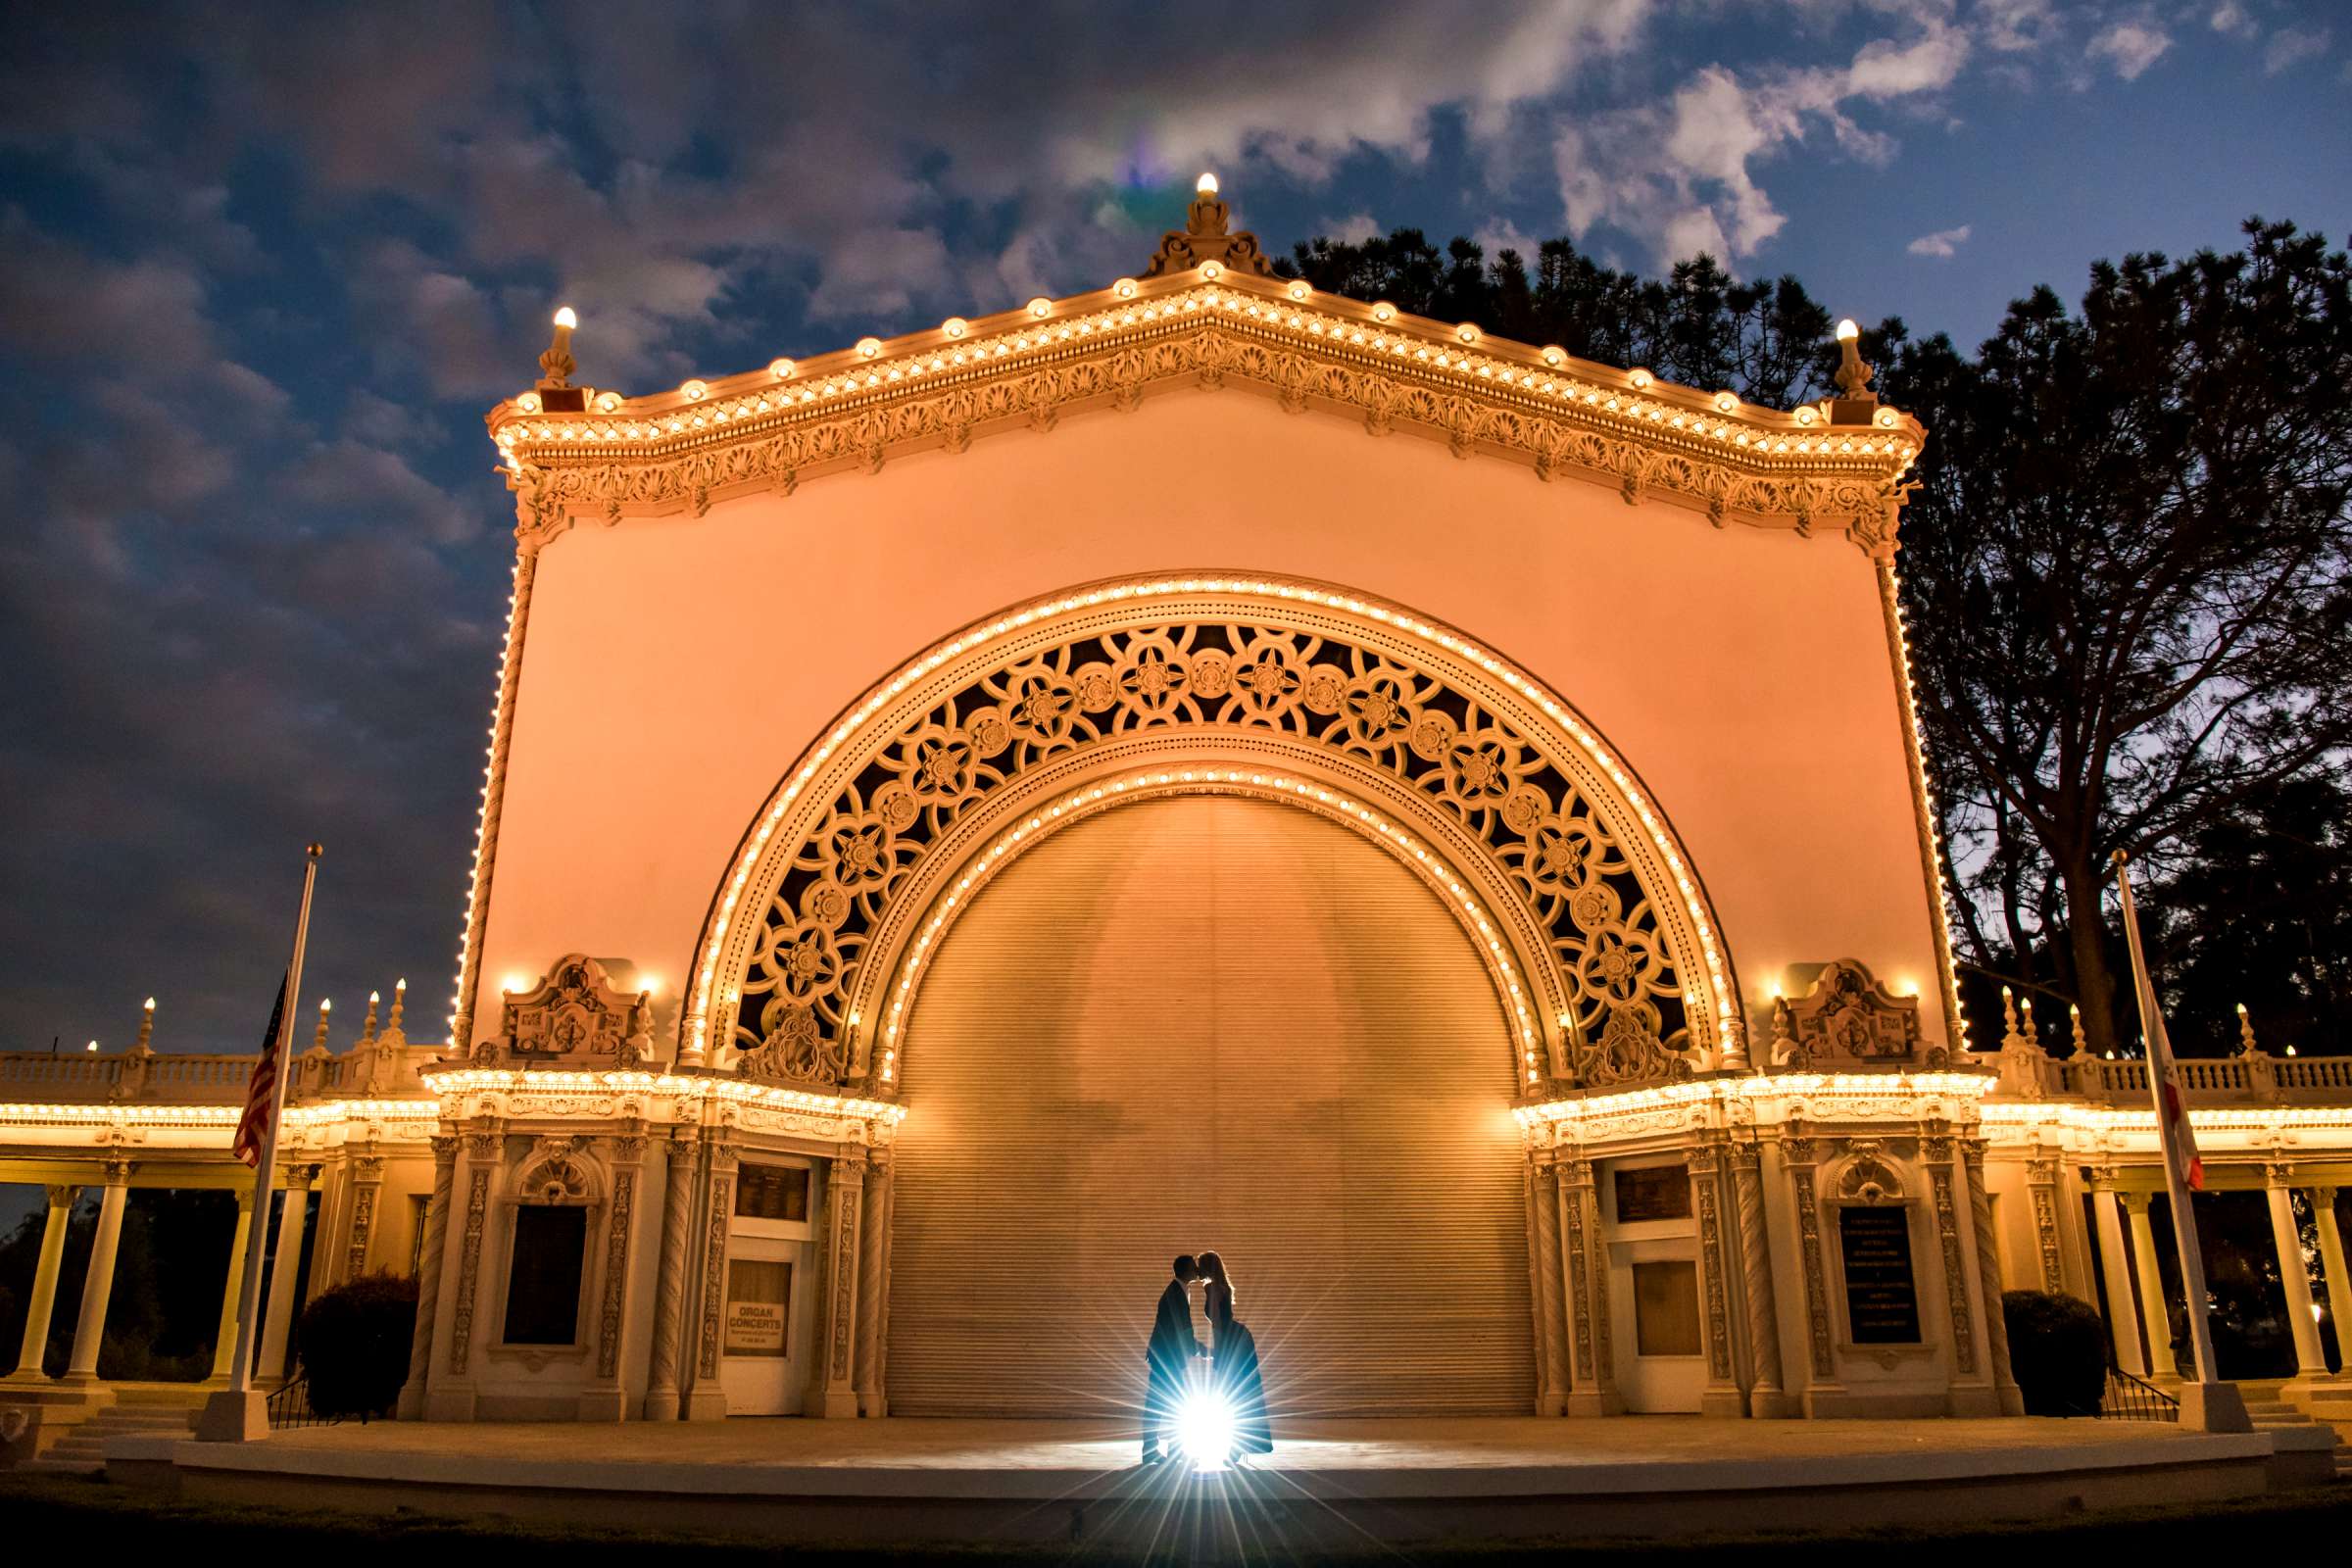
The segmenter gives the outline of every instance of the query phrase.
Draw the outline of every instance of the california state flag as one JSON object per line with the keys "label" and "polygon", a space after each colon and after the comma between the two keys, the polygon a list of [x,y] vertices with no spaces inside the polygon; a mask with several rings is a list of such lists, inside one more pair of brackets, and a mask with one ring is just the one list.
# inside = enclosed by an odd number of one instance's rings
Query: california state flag
{"label": "california state flag", "polygon": [[2116,856],[2123,912],[2148,1057],[2148,1071],[2155,1096],[2160,1143],[2170,1164],[2190,1190],[2203,1190],[2203,1168],[2185,1109],[2177,1066],[2143,953],[2131,882],[2121,851]]}

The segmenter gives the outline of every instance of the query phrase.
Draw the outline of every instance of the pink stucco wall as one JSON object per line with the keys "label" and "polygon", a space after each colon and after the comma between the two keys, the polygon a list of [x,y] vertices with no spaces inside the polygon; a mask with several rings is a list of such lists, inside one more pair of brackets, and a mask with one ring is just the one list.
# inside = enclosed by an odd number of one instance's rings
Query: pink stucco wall
{"label": "pink stucco wall", "polygon": [[938,451],[711,507],[707,514],[576,526],[543,550],[526,644],[482,962],[476,1034],[496,1030],[501,976],[538,973],[566,950],[629,959],[666,982],[662,1022],[671,1026],[703,916],[742,831],[783,773],[846,704],[925,647],[996,609],[1079,583],[1135,572],[1260,571],[1314,578],[1392,600],[1455,626],[1529,670],[1581,710],[1645,778],[1704,877],[1751,1003],[1790,963],[1855,956],[1899,989],[1919,989],[1928,1035],[1940,1041],[1934,946],[1874,564],[1840,535],[1711,526],[1700,514],[1490,459],[1455,460],[1442,444],[1321,414],[1287,415],[1261,395],[1185,390],[1149,398],[1138,411],[1067,416],[1055,430],[984,436],[959,456]]}

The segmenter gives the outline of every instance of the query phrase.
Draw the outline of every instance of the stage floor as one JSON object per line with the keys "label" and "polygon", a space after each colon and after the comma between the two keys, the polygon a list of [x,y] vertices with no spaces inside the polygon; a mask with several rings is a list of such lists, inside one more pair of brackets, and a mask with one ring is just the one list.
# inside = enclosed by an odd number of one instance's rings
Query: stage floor
{"label": "stage floor", "polygon": [[110,1476],[223,1499],[477,1514],[751,1534],[808,1541],[1152,1541],[1201,1529],[1295,1545],[1400,1539],[1669,1534],[2034,1517],[2094,1507],[2255,1495],[2294,1478],[2271,1432],[2216,1437],[2151,1424],[2047,1420],[1751,1421],[1676,1418],[1297,1421],[1280,1425],[1276,1452],[1235,1472],[1137,1464],[1138,1438],[1111,1424],[971,1420],[773,1420],[618,1425],[378,1423],[287,1431],[246,1446],[125,1437],[108,1445]]}

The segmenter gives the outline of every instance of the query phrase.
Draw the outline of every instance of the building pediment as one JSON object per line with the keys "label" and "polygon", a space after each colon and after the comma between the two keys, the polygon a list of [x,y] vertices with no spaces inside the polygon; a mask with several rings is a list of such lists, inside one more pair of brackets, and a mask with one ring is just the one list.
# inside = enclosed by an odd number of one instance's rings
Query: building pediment
{"label": "building pediment", "polygon": [[1265,270],[1251,235],[1203,232],[1199,201],[1187,244],[1163,243],[1151,271],[1100,290],[884,340],[869,338],[836,353],[638,397],[567,384],[567,344],[551,380],[491,410],[487,422],[514,490],[526,548],[580,520],[614,525],[632,518],[702,511],[732,494],[791,490],[816,476],[876,471],[897,456],[927,449],[957,450],[1000,430],[1052,428],[1063,416],[1134,409],[1142,399],[1184,388],[1243,388],[1289,413],[1346,416],[1372,432],[1442,439],[1458,458],[1519,462],[1541,477],[1606,486],[1632,503],[1654,497],[1695,510],[1715,523],[1842,532],[1875,558],[1891,558],[1905,472],[1925,439],[1915,418],[1862,397],[1776,411],[1626,370],[1312,289]]}

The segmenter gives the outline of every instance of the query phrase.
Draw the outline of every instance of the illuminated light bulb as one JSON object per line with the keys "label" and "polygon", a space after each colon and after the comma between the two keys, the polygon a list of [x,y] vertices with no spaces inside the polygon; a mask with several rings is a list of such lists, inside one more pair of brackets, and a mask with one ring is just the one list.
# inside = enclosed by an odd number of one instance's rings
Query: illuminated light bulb
{"label": "illuminated light bulb", "polygon": [[641,974],[639,978],[640,991],[650,997],[661,994],[662,983],[658,976]]}
{"label": "illuminated light bulb", "polygon": [[1200,174],[1196,182],[1196,191],[1198,195],[1213,196],[1219,193],[1220,188],[1218,177],[1212,172],[1205,172]]}
{"label": "illuminated light bulb", "polygon": [[523,993],[529,989],[529,983],[526,977],[519,974],[511,973],[502,980],[502,992],[512,994]]}
{"label": "illuminated light bulb", "polygon": [[791,358],[779,358],[771,362],[768,368],[772,377],[779,380],[788,379],[797,372],[797,364]]}
{"label": "illuminated light bulb", "polygon": [[1857,323],[1851,318],[1841,318],[1838,323],[1836,329],[1836,339],[1841,343],[1857,340],[1859,333]]}
{"label": "illuminated light bulb", "polygon": [[1288,297],[1296,302],[1304,302],[1312,295],[1312,287],[1303,279],[1296,279],[1289,284],[1287,290]]}
{"label": "illuminated light bulb", "polygon": [[94,1053],[98,1051],[98,1043],[94,1038],[87,1043],[85,1048],[85,1052]]}
{"label": "illuminated light bulb", "polygon": [[1718,393],[1714,401],[1715,408],[1722,413],[1729,414],[1736,411],[1739,400],[1735,394],[1727,390]]}
{"label": "illuminated light bulb", "polygon": [[968,330],[968,323],[963,318],[952,317],[943,323],[942,330],[950,339],[958,339],[964,336]]}
{"label": "illuminated light bulb", "polygon": [[1121,299],[1129,299],[1134,297],[1138,286],[1134,279],[1121,277],[1114,282],[1111,289],[1115,296]]}
{"label": "illuminated light bulb", "polygon": [[1027,313],[1032,318],[1043,319],[1052,315],[1053,303],[1045,297],[1032,298],[1026,307]]}
{"label": "illuminated light bulb", "polygon": [[616,392],[609,390],[600,394],[597,400],[597,407],[600,412],[608,414],[616,412],[621,406],[624,399]]}
{"label": "illuminated light bulb", "polygon": [[708,395],[707,383],[699,379],[691,379],[680,385],[680,394],[689,401],[700,401]]}
{"label": "illuminated light bulb", "polygon": [[1556,368],[1565,363],[1567,356],[1564,350],[1556,345],[1547,345],[1541,350],[1541,358],[1546,366]]}
{"label": "illuminated light bulb", "polygon": [[1393,320],[1396,313],[1396,307],[1384,301],[1376,303],[1372,308],[1372,315],[1375,320],[1384,323]]}
{"label": "illuminated light bulb", "polygon": [[1651,385],[1653,378],[1646,369],[1637,368],[1629,373],[1629,384],[1637,390],[1645,389]]}
{"label": "illuminated light bulb", "polygon": [[564,306],[558,309],[553,315],[553,325],[565,330],[576,329],[579,320],[575,312],[570,306]]}
{"label": "illuminated light bulb", "polygon": [[878,339],[869,336],[859,340],[856,346],[858,354],[868,360],[878,357],[883,347]]}
{"label": "illuminated light bulb", "polygon": [[371,990],[368,996],[368,1001],[371,1005],[378,1004],[380,1000],[379,993]]}
{"label": "illuminated light bulb", "polygon": [[1796,410],[1794,416],[1799,426],[1809,426],[1813,424],[1817,416],[1815,409],[1808,405]]}

